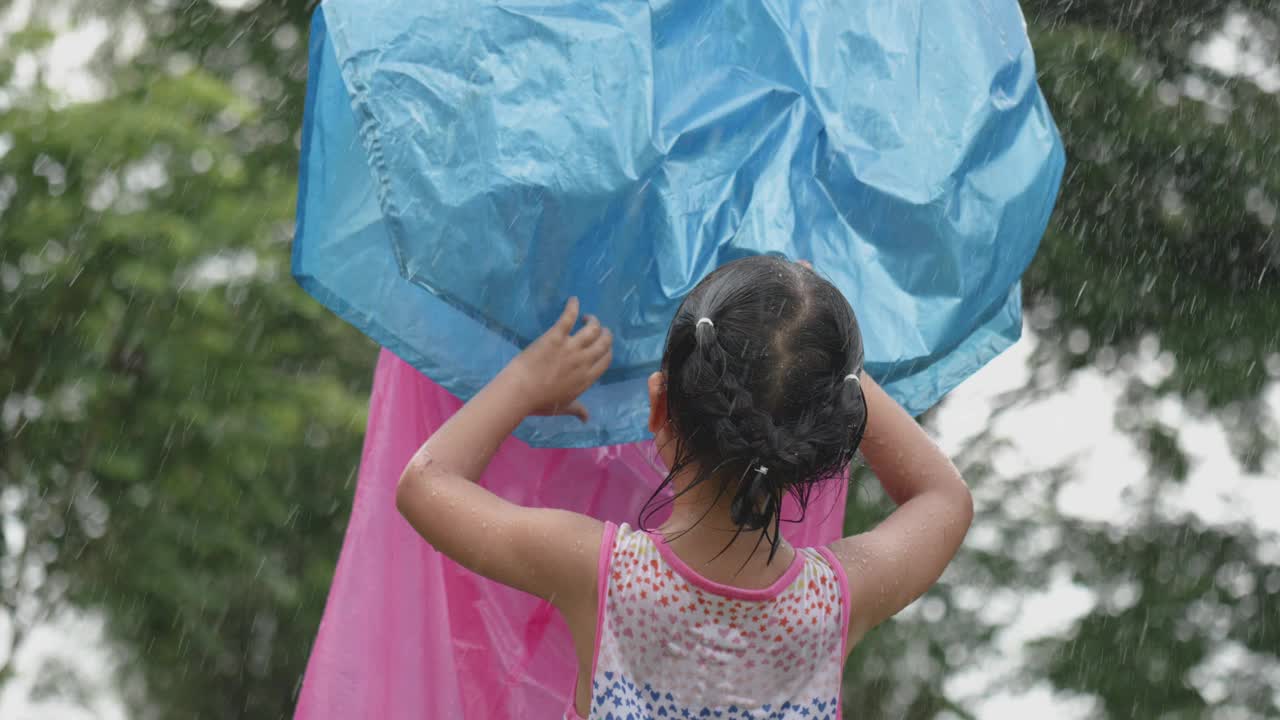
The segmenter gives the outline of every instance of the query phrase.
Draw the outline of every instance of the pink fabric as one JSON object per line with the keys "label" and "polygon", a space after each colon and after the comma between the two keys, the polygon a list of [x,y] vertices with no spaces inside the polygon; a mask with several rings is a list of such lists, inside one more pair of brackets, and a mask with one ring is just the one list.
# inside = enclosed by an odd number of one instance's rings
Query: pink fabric
{"label": "pink fabric", "polygon": [[[383,350],[376,371],[366,439],[350,522],[294,716],[298,720],[374,717],[449,720],[560,716],[568,703],[576,675],[576,660],[567,626],[547,603],[467,572],[428,546],[397,513],[394,504],[395,487],[402,469],[423,441],[460,405],[459,401],[391,354]],[[662,478],[650,464],[650,443],[577,450],[536,450],[512,438],[501,447],[481,484],[523,505],[566,508],[617,523],[634,521],[645,500]],[[788,539],[797,546],[826,544],[840,535],[846,483],[834,482],[813,498],[806,521],[789,527]],[[799,515],[789,499],[784,518]]]}

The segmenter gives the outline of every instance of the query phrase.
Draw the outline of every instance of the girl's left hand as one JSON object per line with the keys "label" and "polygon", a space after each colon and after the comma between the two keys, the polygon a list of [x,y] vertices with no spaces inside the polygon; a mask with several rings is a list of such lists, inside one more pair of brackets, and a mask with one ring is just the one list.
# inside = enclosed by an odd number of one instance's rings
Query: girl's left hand
{"label": "girl's left hand", "polygon": [[532,415],[571,415],[586,423],[588,412],[577,398],[599,379],[612,362],[612,334],[593,316],[587,316],[584,326],[576,333],[572,332],[579,315],[579,300],[575,297],[568,301],[561,316],[551,328],[523,351],[509,364],[507,370],[517,382]]}

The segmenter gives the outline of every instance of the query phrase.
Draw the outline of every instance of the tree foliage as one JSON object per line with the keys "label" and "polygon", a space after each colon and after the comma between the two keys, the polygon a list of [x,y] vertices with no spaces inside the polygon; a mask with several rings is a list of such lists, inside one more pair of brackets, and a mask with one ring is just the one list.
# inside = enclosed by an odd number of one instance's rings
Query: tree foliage
{"label": "tree foliage", "polygon": [[296,156],[290,140],[296,121],[282,126],[265,99],[248,96],[201,63],[160,72],[119,71],[110,94],[102,100],[65,107],[39,86],[0,116],[0,134],[8,148],[0,164],[0,279],[4,289],[0,327],[0,386],[4,391],[0,459],[6,524],[21,530],[22,542],[3,545],[5,603],[20,632],[65,604],[102,610],[147,691],[137,702],[165,717],[277,717],[287,714],[319,618],[350,503],[353,473],[358,460],[373,346],[334,318],[292,284],[287,268],[296,179]]}

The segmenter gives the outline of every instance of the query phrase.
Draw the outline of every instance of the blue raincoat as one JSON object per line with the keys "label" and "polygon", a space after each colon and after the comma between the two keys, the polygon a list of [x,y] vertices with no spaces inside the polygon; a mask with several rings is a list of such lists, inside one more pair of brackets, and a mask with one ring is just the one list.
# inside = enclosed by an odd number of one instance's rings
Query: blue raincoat
{"label": "blue raincoat", "polygon": [[335,312],[453,393],[468,399],[553,321],[571,294],[615,333],[614,366],[582,399],[593,419],[531,418],[516,433],[534,446],[583,447],[635,441],[647,435],[644,378],[658,366],[667,325],[684,295],[708,272],[731,259],[764,252],[810,261],[849,298],[863,329],[868,372],[913,414],[922,412],[1020,336],[1020,278],[1046,228],[1065,160],[1060,139],[1039,89],[1023,18],[1014,0],[868,2],[864,0],[737,0],[730,2],[395,0],[326,0],[314,14],[293,268],[302,287]]}

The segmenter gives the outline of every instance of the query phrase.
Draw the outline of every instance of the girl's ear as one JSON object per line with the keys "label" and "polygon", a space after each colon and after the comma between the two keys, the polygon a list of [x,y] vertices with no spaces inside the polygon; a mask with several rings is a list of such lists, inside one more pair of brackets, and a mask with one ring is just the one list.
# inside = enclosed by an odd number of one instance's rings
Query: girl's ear
{"label": "girl's ear", "polygon": [[648,392],[650,405],[649,430],[656,436],[659,432],[668,422],[666,386],[666,378],[664,373],[660,371],[651,374],[648,380]]}

